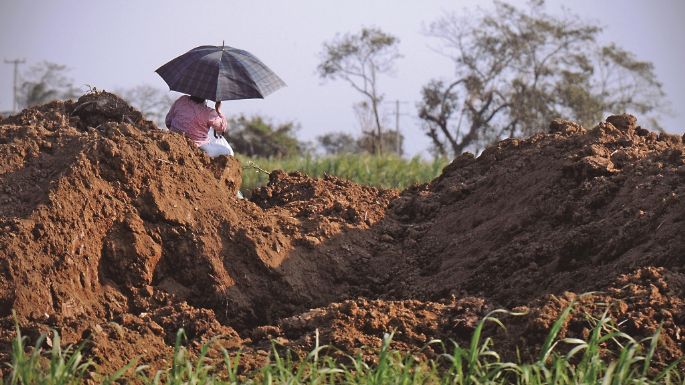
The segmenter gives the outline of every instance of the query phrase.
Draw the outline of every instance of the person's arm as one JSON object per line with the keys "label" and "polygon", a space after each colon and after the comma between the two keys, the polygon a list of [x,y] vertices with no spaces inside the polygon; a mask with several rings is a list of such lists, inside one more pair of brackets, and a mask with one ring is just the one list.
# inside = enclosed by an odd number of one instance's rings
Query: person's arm
{"label": "person's arm", "polygon": [[210,111],[209,116],[209,126],[213,128],[218,133],[222,133],[226,131],[228,126],[226,118],[220,110],[221,102],[216,102],[215,109]]}

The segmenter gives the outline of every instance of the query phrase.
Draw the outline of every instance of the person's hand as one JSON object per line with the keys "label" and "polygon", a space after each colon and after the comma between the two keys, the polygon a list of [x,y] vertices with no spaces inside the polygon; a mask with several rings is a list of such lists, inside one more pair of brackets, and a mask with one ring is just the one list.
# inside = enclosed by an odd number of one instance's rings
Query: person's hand
{"label": "person's hand", "polygon": [[215,103],[215,109],[218,113],[220,112],[221,102],[222,101],[218,101],[216,102]]}

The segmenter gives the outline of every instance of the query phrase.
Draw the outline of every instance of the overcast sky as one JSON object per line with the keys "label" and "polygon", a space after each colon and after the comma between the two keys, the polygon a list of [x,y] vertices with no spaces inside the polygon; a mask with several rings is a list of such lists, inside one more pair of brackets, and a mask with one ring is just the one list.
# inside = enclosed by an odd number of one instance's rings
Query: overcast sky
{"label": "overcast sky", "polygon": [[[343,82],[322,82],[315,72],[323,42],[331,39],[336,33],[355,32],[364,26],[374,26],[401,38],[400,50],[403,55],[393,76],[381,78],[380,85],[388,100],[402,100],[400,128],[407,139],[405,149],[411,154],[424,153],[429,143],[419,127],[415,107],[422,84],[435,77],[449,78],[454,69],[450,61],[429,49],[437,43],[421,33],[422,27],[447,12],[458,11],[478,5],[490,7],[491,1],[452,0],[347,0],[341,1],[307,0],[227,0],[189,1],[185,0],[137,1],[0,0],[0,52],[4,59],[25,58],[28,64],[46,60],[67,65],[72,70],[68,73],[78,85],[88,84],[108,90],[145,84],[167,89],[166,84],[153,71],[162,64],[196,46],[222,43],[252,52],[284,79],[289,86],[261,100],[224,102],[223,110],[230,114],[257,113],[272,117],[277,122],[293,120],[301,124],[300,137],[310,140],[327,131],[360,132],[351,106],[362,98]],[[662,120],[668,132],[683,133],[685,126],[685,80],[683,68],[685,61],[685,0],[547,0],[549,10],[556,13],[563,5],[582,17],[605,27],[603,42],[614,41],[640,58],[654,63],[659,80],[663,82],[673,114]],[[10,110],[12,105],[12,65],[3,64],[0,70],[0,111]],[[394,105],[388,104],[387,113],[389,119]],[[519,6],[526,1],[512,1]]]}

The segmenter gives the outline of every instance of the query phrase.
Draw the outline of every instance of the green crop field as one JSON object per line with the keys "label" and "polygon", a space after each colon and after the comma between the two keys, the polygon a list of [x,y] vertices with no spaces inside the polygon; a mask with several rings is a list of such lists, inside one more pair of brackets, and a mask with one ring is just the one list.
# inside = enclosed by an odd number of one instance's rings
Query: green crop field
{"label": "green crop field", "polygon": [[396,188],[403,189],[409,186],[427,182],[438,176],[441,172],[443,167],[448,164],[448,160],[444,158],[439,158],[432,161],[427,161],[417,157],[410,159],[406,159],[391,155],[383,156],[376,156],[364,154],[346,154],[342,155],[321,157],[302,157],[282,159],[254,158],[238,156],[244,167],[243,184],[242,190],[244,194],[268,181],[268,175],[251,166],[254,165],[268,172],[279,169],[289,172],[298,171],[313,177],[321,177],[325,174],[332,175],[350,180],[361,184],[387,188]]}
{"label": "green crop field", "polygon": [[78,348],[61,349],[59,338],[55,333],[51,352],[40,349],[45,337],[40,338],[33,349],[27,349],[19,330],[13,344],[10,372],[3,382],[8,385],[59,384],[106,384],[135,382],[148,385],[169,384],[232,384],[294,385],[303,384],[403,385],[426,384],[560,384],[685,384],[685,376],[678,367],[682,360],[665,365],[653,362],[660,335],[659,330],[652,337],[639,341],[619,331],[616,322],[605,315],[595,321],[594,327],[586,340],[569,338],[559,339],[558,335],[564,321],[571,311],[570,306],[552,326],[536,360],[529,362],[507,362],[502,360],[494,348],[494,340],[482,336],[484,323],[491,322],[505,328],[495,316],[499,311],[492,312],[478,323],[467,346],[435,340],[428,343],[443,349],[445,353],[433,360],[422,360],[411,354],[404,354],[392,349],[392,335],[386,335],[383,344],[372,364],[358,356],[338,355],[336,360],[325,354],[332,348],[318,345],[306,356],[300,359],[273,349],[267,363],[261,368],[245,373],[239,371],[240,354],[223,352],[224,359],[212,361],[208,357],[209,346],[205,345],[197,355],[191,356],[183,345],[184,335],[182,329],[177,335],[175,351],[168,369],[146,374],[148,367],[133,362],[111,375],[100,375],[92,362],[86,359]]}

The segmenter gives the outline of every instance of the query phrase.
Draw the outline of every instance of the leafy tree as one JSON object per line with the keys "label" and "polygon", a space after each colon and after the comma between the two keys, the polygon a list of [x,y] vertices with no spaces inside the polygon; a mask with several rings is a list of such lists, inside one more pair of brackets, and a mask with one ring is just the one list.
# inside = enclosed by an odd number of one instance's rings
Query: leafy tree
{"label": "leafy tree", "polygon": [[391,72],[395,60],[400,57],[398,50],[399,39],[376,28],[364,28],[358,33],[338,36],[330,42],[324,44],[324,49],[321,55],[321,62],[318,67],[319,76],[325,79],[342,79],[367,98],[374,116],[376,132],[372,134],[373,151],[381,154],[383,150],[382,135],[382,128],[379,110],[379,105],[383,97],[378,88],[378,75]]}
{"label": "leafy tree", "polygon": [[143,113],[146,119],[154,121],[158,127],[165,127],[165,118],[168,111],[174,101],[170,94],[166,91],[149,85],[139,85],[132,88],[118,90],[117,93],[125,100],[134,107]]}
{"label": "leafy tree", "polygon": [[360,150],[357,139],[348,133],[338,132],[332,132],[316,137],[319,147],[321,147],[325,154],[331,155],[349,153],[359,153]]}
{"label": "leafy tree", "polygon": [[289,157],[301,154],[307,150],[305,143],[301,142],[296,138],[295,133],[298,127],[294,122],[288,122],[277,125],[259,116],[246,117],[241,115],[240,117],[230,119],[229,124],[228,139],[234,150],[238,153],[250,156],[269,157]]}
{"label": "leafy tree", "polygon": [[528,9],[523,10],[502,2],[496,2],[494,11],[465,16],[447,15],[431,24],[426,33],[442,42],[442,52],[455,62],[456,77],[450,80],[434,79],[424,86],[421,92],[422,99],[417,106],[426,133],[432,140],[436,153],[443,155],[457,155],[468,149],[477,151],[487,144],[502,138],[539,132],[554,118],[561,117],[573,119],[589,125],[601,119],[603,114],[629,112],[645,115],[656,111],[663,102],[664,94],[651,63],[639,60],[632,54],[614,44],[602,45],[597,41],[602,28],[582,21],[577,16],[567,13],[559,17],[545,13],[543,1],[533,1]]}
{"label": "leafy tree", "polygon": [[[332,132],[317,137],[317,141],[320,148],[322,148],[325,154],[332,155],[350,153],[358,154],[363,153],[373,153],[374,149],[374,143],[376,139],[371,133],[363,133],[360,137],[356,138],[352,135],[340,132]],[[396,131],[386,131],[382,133],[383,144],[384,148],[389,148],[398,155],[402,155],[401,151],[404,139],[402,135],[398,138]],[[400,152],[398,154],[396,150],[398,146],[398,139]]]}
{"label": "leafy tree", "polygon": [[76,98],[79,94],[79,90],[73,84],[73,80],[65,75],[68,70],[66,66],[47,61],[43,61],[32,66],[20,76],[20,84],[17,91],[17,103],[21,108],[25,108],[50,102],[54,100]]}
{"label": "leafy tree", "polygon": [[[381,141],[382,148],[391,149],[385,153],[394,153],[400,156],[402,155],[404,138],[400,133],[399,135],[399,139],[396,130],[382,132]],[[357,145],[362,152],[373,153],[374,141],[378,141],[377,137],[364,133],[357,141]]]}

